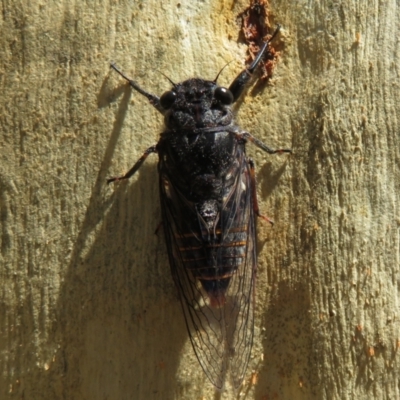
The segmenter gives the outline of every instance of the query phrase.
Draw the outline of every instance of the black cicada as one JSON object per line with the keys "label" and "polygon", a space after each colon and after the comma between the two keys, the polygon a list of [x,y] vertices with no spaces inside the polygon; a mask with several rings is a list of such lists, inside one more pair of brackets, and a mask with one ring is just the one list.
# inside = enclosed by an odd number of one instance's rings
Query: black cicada
{"label": "black cicada", "polygon": [[254,290],[257,265],[255,215],[260,215],[257,204],[254,165],[245,152],[245,143],[250,141],[268,153],[290,152],[289,149],[273,150],[236,125],[230,106],[239,98],[263,56],[268,52],[269,41],[264,44],[258,56],[249,67],[241,72],[227,89],[220,86],[214,81],[195,78],[176,84],[159,98],[142,89],[113,64],[110,66],[126,79],[134,89],[146,97],[154,107],[164,115],[166,128],[157,144],[147,149],[143,155],[124,176],[109,178],[108,182],[129,178],[138,170],[150,153],[158,153],[159,187],[163,226],[172,274],[179,293],[190,339],[197,357],[206,375],[217,388],[222,390],[228,370],[235,388],[242,383],[252,348],[254,324]]}

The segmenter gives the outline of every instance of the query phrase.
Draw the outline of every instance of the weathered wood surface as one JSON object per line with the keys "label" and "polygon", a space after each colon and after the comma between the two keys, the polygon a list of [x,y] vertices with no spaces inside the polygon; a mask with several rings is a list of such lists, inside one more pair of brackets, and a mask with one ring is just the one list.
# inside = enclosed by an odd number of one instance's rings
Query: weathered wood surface
{"label": "weathered wood surface", "polygon": [[[0,55],[0,212],[1,216],[0,255],[0,399],[233,399],[233,393],[215,394],[193,355],[170,274],[163,237],[152,234],[160,221],[155,157],[147,161],[138,175],[129,182],[107,187],[105,177],[125,172],[147,147],[155,143],[162,128],[162,117],[108,68],[112,59],[149,91],[160,94],[170,86],[159,70],[176,82],[194,76],[212,79],[226,62],[234,60],[218,80],[226,86],[242,67],[246,49],[238,40],[237,14],[248,5],[243,1],[223,0],[56,2],[3,0],[1,16]],[[270,86],[250,90],[237,111],[240,125],[273,147],[293,147],[294,156],[270,156],[248,146],[258,166],[258,189],[263,211],[275,220],[274,228],[258,221],[259,267],[254,355],[242,393],[249,399],[398,399],[400,373],[399,256],[400,193],[399,150],[400,93],[399,88],[399,9],[397,0],[271,1],[272,23],[284,26],[276,43],[282,53]],[[251,371],[258,373],[258,384],[250,385]]]}

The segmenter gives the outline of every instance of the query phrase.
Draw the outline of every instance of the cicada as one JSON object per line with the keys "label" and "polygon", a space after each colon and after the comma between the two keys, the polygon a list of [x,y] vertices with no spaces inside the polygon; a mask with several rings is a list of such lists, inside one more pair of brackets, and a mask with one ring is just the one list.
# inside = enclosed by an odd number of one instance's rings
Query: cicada
{"label": "cicada", "polygon": [[129,78],[114,64],[110,66],[129,82],[130,86],[148,99],[157,110],[164,115],[165,127],[157,144],[151,146],[125,175],[108,179],[108,183],[132,177],[151,153],[158,153],[159,192],[162,214],[162,225],[167,246],[171,272],[177,288],[192,346],[200,364],[210,381],[219,389],[223,389],[227,375],[236,389],[243,381],[252,348],[254,327],[254,294],[257,264],[255,216],[260,216],[257,203],[254,165],[251,159],[246,156],[245,145],[249,141],[268,153],[290,152],[290,149],[272,149],[236,125],[231,107],[239,98],[260,62],[268,51],[269,44],[277,32],[265,43],[256,59],[235,78],[228,89],[217,85],[217,78],[212,81],[194,78],[176,84],[171,81],[172,88],[159,97],[145,91],[136,82]]}

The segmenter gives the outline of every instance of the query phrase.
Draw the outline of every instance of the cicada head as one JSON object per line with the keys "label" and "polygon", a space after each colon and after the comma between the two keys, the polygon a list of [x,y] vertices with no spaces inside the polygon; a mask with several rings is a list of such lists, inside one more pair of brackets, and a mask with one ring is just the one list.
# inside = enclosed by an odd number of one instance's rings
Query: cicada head
{"label": "cicada head", "polygon": [[160,104],[165,111],[165,123],[167,127],[172,130],[203,128],[208,127],[224,126],[228,125],[232,122],[233,116],[230,106],[233,101],[233,95],[229,90],[218,85],[214,82],[197,78],[193,78],[177,84],[169,91],[165,92],[160,99]]}

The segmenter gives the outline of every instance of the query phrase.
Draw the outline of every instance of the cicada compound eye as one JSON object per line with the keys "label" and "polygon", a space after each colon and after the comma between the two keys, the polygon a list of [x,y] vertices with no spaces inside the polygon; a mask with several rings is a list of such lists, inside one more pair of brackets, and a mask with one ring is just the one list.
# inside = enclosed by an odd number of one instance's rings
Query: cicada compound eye
{"label": "cicada compound eye", "polygon": [[214,92],[214,97],[218,100],[225,105],[229,105],[233,103],[234,97],[231,91],[230,90],[223,87],[217,87]]}
{"label": "cicada compound eye", "polygon": [[160,103],[163,109],[167,110],[172,106],[175,101],[177,96],[176,92],[172,91],[166,91],[160,98]]}

